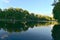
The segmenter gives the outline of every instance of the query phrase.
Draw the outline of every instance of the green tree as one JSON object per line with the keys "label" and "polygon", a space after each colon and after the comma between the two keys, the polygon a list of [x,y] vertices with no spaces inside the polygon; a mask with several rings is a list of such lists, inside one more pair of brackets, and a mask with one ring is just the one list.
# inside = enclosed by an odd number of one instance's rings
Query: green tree
{"label": "green tree", "polygon": [[54,18],[58,20],[59,22],[60,18],[60,2],[58,2],[55,6],[53,10],[53,14]]}

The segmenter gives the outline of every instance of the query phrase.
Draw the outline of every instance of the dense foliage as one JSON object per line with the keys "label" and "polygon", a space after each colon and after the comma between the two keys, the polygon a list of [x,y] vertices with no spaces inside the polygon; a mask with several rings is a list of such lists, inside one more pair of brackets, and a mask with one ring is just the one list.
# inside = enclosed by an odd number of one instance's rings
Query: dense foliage
{"label": "dense foliage", "polygon": [[53,15],[56,20],[60,21],[60,2],[56,3],[56,4],[53,10]]}
{"label": "dense foliage", "polygon": [[46,20],[44,21],[53,20],[53,18],[48,16],[36,15],[38,14],[35,15],[34,13],[30,13],[26,10],[24,10],[20,8],[10,8],[6,9],[2,9],[4,10],[0,9],[0,20],[13,20],[17,21],[15,20],[26,21],[38,21],[36,20],[41,21],[43,21]]}

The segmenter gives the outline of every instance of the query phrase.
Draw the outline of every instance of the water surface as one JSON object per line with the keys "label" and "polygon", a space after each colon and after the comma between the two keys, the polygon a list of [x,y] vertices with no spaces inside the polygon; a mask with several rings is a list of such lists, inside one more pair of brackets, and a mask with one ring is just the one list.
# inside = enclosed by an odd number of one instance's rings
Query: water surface
{"label": "water surface", "polygon": [[0,40],[53,40],[52,34],[53,26],[55,25],[49,24],[48,26],[48,23],[39,23],[41,24],[37,23],[31,23],[33,22],[24,23],[15,23],[17,24],[9,23],[1,22],[0,25]]}

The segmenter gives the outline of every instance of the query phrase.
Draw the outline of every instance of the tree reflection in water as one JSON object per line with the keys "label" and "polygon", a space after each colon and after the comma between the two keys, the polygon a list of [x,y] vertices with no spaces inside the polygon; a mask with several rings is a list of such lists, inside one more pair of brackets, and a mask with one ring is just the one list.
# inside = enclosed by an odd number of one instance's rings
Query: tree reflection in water
{"label": "tree reflection in water", "polygon": [[38,27],[36,26],[45,26],[50,25],[55,23],[53,22],[39,22],[41,23],[35,22],[14,22],[16,23],[8,22],[4,22],[0,21],[0,30],[2,28],[4,30],[8,32],[19,32],[28,30],[29,28],[33,28],[34,26]]}
{"label": "tree reflection in water", "polygon": [[60,24],[56,25],[55,24],[52,30],[52,36],[54,40],[60,40]]}

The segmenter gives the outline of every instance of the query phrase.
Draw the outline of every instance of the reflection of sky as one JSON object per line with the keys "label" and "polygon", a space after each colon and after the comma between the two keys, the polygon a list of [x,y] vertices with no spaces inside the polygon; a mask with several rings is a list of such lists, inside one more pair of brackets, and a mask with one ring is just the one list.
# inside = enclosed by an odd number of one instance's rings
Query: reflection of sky
{"label": "reflection of sky", "polygon": [[0,31],[0,39],[5,39],[3,38],[8,37],[8,33],[2,29]]}
{"label": "reflection of sky", "polygon": [[46,26],[48,27],[39,27],[29,28],[29,30],[28,30],[24,32],[25,31],[21,32],[14,32],[10,33],[3,31],[5,30],[0,30],[0,39],[3,38],[7,40],[52,40],[51,33],[51,26]]}

